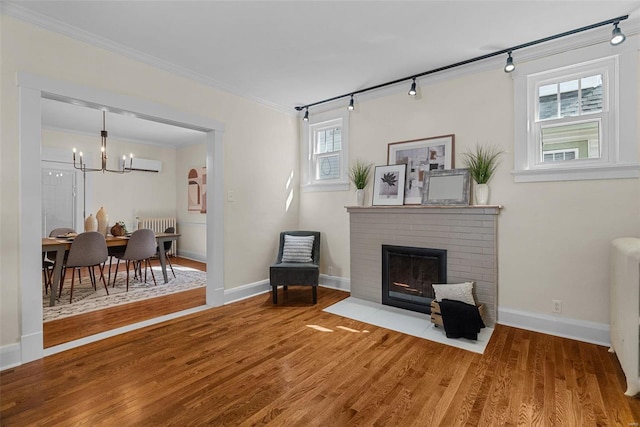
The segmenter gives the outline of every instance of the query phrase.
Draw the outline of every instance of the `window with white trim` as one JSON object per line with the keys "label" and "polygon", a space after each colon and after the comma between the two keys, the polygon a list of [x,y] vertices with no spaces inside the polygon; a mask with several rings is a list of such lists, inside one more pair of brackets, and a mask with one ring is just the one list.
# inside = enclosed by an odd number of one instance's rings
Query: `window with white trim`
{"label": "window with white trim", "polygon": [[533,86],[534,96],[529,93],[529,102],[533,104],[530,111],[534,111],[532,132],[529,137],[531,143],[536,144],[536,165],[560,161],[572,161],[590,159],[601,159],[607,152],[603,148],[603,135],[610,136],[609,128],[615,117],[615,108],[611,108],[609,77],[615,65],[612,61],[602,61],[594,64],[572,67],[568,70],[551,71],[530,77],[530,86]]}
{"label": "window with white trim", "polygon": [[348,115],[338,113],[330,114],[317,114],[306,124],[304,132],[304,146],[302,152],[305,157],[303,161],[303,187],[305,191],[340,191],[349,189],[348,172],[348,125]]}
{"label": "window with white trim", "polygon": [[625,121],[637,114],[637,103],[634,97],[620,97],[620,93],[637,93],[636,60],[631,50],[618,50],[619,54],[612,56],[599,55],[598,51],[611,53],[610,47],[596,46],[577,50],[523,64],[515,76],[515,128],[516,134],[514,172],[516,182],[595,179],[639,177],[640,173],[637,156],[636,130],[634,123]]}

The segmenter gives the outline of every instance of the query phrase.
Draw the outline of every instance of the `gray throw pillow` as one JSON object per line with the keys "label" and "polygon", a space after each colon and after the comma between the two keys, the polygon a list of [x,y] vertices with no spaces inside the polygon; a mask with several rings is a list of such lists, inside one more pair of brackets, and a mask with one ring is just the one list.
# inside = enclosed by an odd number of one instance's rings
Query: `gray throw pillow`
{"label": "gray throw pillow", "polygon": [[283,249],[282,262],[305,263],[312,262],[312,253],[314,240],[314,236],[303,236],[285,235],[285,240]]}

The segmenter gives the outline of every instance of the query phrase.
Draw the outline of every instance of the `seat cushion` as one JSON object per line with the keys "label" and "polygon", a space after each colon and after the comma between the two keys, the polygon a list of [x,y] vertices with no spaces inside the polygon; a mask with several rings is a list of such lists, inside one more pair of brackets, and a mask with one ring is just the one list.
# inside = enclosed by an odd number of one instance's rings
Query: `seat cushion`
{"label": "seat cushion", "polygon": [[287,263],[308,263],[312,261],[312,253],[314,240],[314,236],[303,236],[285,235],[285,240],[282,255],[282,262]]}

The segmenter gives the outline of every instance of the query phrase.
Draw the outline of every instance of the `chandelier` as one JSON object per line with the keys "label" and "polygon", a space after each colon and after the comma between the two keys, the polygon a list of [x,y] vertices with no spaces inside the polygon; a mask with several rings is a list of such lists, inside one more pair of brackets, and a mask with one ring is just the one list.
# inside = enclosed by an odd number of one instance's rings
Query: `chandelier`
{"label": "chandelier", "polygon": [[120,174],[132,172],[132,164],[133,154],[130,154],[128,163],[125,154],[122,158],[122,167],[119,169],[111,169],[107,168],[107,161],[108,157],[107,152],[107,140],[108,132],[106,131],[105,120],[105,112],[103,109],[103,128],[100,133],[101,137],[101,168],[89,168],[83,160],[83,153],[79,152],[79,163],[76,162],[76,147],[73,148],[73,164],[74,168],[82,171],[83,173],[88,172],[95,172],[99,171],[104,172],[120,173]]}

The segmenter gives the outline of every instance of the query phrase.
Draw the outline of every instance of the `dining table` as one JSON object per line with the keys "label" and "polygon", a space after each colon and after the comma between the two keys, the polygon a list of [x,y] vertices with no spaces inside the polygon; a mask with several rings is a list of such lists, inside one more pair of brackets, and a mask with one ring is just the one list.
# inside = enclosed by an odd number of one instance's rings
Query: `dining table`
{"label": "dining table", "polygon": [[[55,253],[55,257],[51,285],[50,306],[55,306],[57,296],[57,292],[60,284],[65,254],[70,248],[73,241],[73,236],[60,236],[56,237],[48,237],[42,238],[42,250],[43,256],[47,253]],[[161,232],[155,234],[159,250],[157,251],[164,279],[164,283],[168,283],[168,277],[166,269],[166,257],[164,249],[164,243],[177,240],[181,235],[177,233],[167,233]],[[107,235],[105,238],[108,248],[113,247],[126,247],[128,243],[130,235],[120,236]]]}

